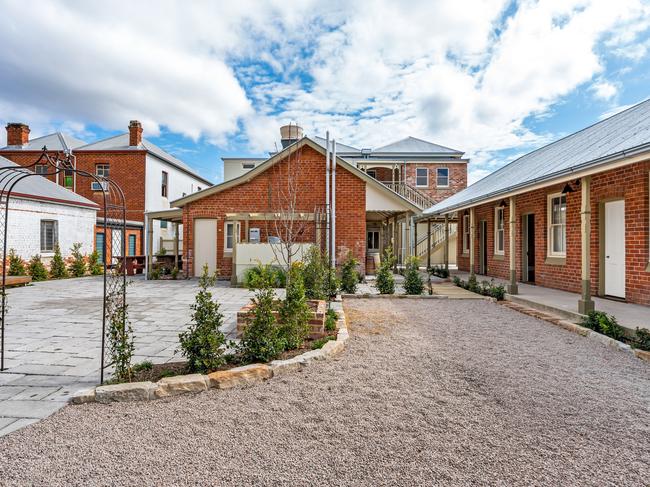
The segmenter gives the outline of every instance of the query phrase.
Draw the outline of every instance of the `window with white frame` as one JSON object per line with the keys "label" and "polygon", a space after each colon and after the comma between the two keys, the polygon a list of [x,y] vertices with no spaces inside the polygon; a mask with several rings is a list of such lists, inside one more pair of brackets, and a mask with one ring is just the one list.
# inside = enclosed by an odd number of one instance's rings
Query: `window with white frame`
{"label": "window with white frame", "polygon": [[163,197],[167,197],[168,195],[168,173],[164,171],[162,171],[161,180],[161,196]]}
{"label": "window with white frame", "polygon": [[234,247],[234,243],[240,241],[240,226],[239,222],[225,222],[224,246],[224,250],[227,252],[232,251]]}
{"label": "window with white frame", "polygon": [[470,243],[470,215],[466,213],[463,217],[463,253],[465,254],[469,253]]}
{"label": "window with white frame", "polygon": [[428,184],[429,175],[428,168],[423,168],[420,167],[416,168],[416,186],[419,187],[428,187],[429,183]]}
{"label": "window with white frame", "polygon": [[372,169],[368,169],[366,172],[368,176],[372,176],[371,177],[376,179],[376,170]]}
{"label": "window with white frame", "polygon": [[110,165],[108,164],[97,164],[96,167],[96,174],[98,177],[109,178],[110,172]]}
{"label": "window with white frame", "polygon": [[436,186],[439,187],[448,187],[449,185],[449,169],[447,168],[437,168],[436,171]]}
{"label": "window with white frame", "polygon": [[35,166],[35,173],[41,175],[46,175],[48,172],[48,166],[44,164],[39,164]]}
{"label": "window with white frame", "polygon": [[566,194],[559,193],[548,196],[548,255],[552,257],[566,257]]}
{"label": "window with white frame", "polygon": [[504,207],[495,207],[495,220],[494,224],[495,232],[495,254],[500,255],[504,255],[505,240],[505,234]]}
{"label": "window with white frame", "polygon": [[379,231],[371,230],[367,232],[367,251],[378,251],[380,248],[380,244],[379,237],[380,239]]}
{"label": "window with white frame", "polygon": [[41,252],[54,252],[55,247],[58,242],[58,222],[55,220],[41,220],[40,225],[40,242]]}

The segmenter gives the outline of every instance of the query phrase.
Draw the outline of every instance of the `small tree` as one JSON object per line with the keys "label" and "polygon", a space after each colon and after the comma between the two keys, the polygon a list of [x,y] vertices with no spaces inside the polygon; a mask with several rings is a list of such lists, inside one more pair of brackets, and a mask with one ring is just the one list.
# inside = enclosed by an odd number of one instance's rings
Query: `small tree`
{"label": "small tree", "polygon": [[254,308],[252,318],[244,330],[239,346],[239,350],[244,360],[250,362],[260,361],[265,362],[275,359],[284,351],[286,344],[278,329],[277,320],[275,314],[277,306],[275,301],[276,297],[273,288],[267,285],[256,290],[253,300]]}
{"label": "small tree", "polygon": [[191,305],[192,312],[190,325],[187,330],[179,334],[179,340],[181,352],[188,359],[188,368],[190,372],[203,373],[216,369],[225,363],[224,348],[226,337],[220,329],[223,323],[224,316],[220,311],[220,305],[213,297],[208,288],[214,286],[216,279],[216,275],[210,276],[207,265],[205,265],[199,281],[199,291],[195,297],[195,303]]}
{"label": "small tree", "polygon": [[33,281],[43,281],[47,280],[48,276],[47,270],[44,265],[41,259],[41,256],[37,254],[33,256],[29,262],[28,267],[28,271]]}
{"label": "small tree", "polygon": [[419,258],[416,256],[412,256],[407,259],[404,286],[405,294],[410,295],[421,295],[424,289],[424,283],[421,275],[419,271]]}
{"label": "small tree", "polygon": [[8,276],[25,276],[26,272],[23,260],[20,256],[18,256],[13,248],[9,251],[9,263]]}
{"label": "small tree", "polygon": [[88,256],[88,268],[92,276],[93,275],[99,275],[103,273],[103,267],[99,260],[99,255],[96,249]]}
{"label": "small tree", "polygon": [[303,267],[301,263],[294,262],[289,272],[289,277],[286,292],[286,297],[280,308],[280,333],[285,341],[285,345],[287,349],[295,349],[300,347],[309,334],[309,327],[310,309],[305,296],[304,280],[302,275]]}
{"label": "small tree", "polygon": [[383,258],[376,276],[376,282],[375,286],[379,290],[380,294],[394,294],[395,290],[395,284],[392,270],[395,264],[395,258],[393,255],[391,247],[386,247]]}
{"label": "small tree", "polygon": [[348,294],[355,294],[359,280],[359,273],[357,269],[359,262],[350,252],[347,258],[342,265],[341,272],[341,291]]}
{"label": "small tree", "polygon": [[71,253],[73,260],[70,266],[70,273],[75,277],[82,277],[85,275],[87,268],[84,255],[82,254],[81,249],[82,243],[74,243],[71,249]]}
{"label": "small tree", "polygon": [[54,255],[50,264],[50,274],[52,278],[56,279],[65,278],[69,277],[69,275],[64,261],[61,254],[60,247],[56,243]]}
{"label": "small tree", "polygon": [[114,368],[114,379],[118,382],[130,382],[132,379],[132,368],[131,363],[134,352],[134,339],[132,326],[128,318],[128,304],[124,302],[125,288],[126,284],[121,284],[119,288],[107,295],[106,305],[107,315],[109,319],[107,335],[107,345],[110,361]]}
{"label": "small tree", "polygon": [[327,256],[322,254],[320,250],[317,246],[311,246],[307,252],[303,275],[306,295],[308,299],[327,299],[327,270],[328,272]]}

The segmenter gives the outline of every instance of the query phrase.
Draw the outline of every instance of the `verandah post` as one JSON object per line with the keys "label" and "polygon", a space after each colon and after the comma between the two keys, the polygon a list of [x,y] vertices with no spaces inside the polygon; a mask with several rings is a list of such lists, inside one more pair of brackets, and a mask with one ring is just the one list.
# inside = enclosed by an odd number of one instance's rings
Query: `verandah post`
{"label": "verandah post", "polygon": [[591,297],[590,284],[590,265],[591,215],[590,188],[591,176],[584,176],[581,181],[581,273],[582,289],[581,298],[578,304],[578,311],[582,314],[587,314],[595,309],[594,303]]}
{"label": "verandah post", "polygon": [[507,287],[507,292],[510,294],[518,294],[518,288],[516,280],[516,229],[516,206],[515,197],[511,195],[509,203],[510,208],[509,209],[509,273],[510,281]]}

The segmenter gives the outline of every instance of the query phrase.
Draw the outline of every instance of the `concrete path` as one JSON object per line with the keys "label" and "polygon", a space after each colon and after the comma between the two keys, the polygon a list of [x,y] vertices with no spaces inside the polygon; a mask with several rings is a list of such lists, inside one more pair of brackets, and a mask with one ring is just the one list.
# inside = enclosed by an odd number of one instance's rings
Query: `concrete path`
{"label": "concrete path", "polygon": [[[32,286],[8,290],[8,313],[5,341],[5,371],[0,372],[0,436],[42,419],[64,406],[73,392],[98,384],[101,344],[102,278],[84,278],[36,283]],[[190,306],[197,290],[197,281],[146,281],[138,276],[128,288],[129,317],[134,329],[136,350],[135,363],[145,360],[162,363],[177,359],[178,333],[185,328],[190,319]],[[228,287],[228,283],[221,283],[212,291],[221,304],[221,310],[226,316],[225,331],[234,338],[236,312],[248,301],[251,295],[248,290]]]}
{"label": "concrete path", "polygon": [[[523,304],[532,305],[536,303],[542,307],[562,313],[572,319],[579,319],[578,306],[579,294],[564,291],[540,286],[518,283],[519,293],[513,301],[522,300]],[[638,327],[650,328],[650,307],[597,297],[593,297],[596,310],[605,312],[616,317],[620,324],[631,329]],[[470,276],[465,272],[455,272],[459,277],[466,280]],[[490,280],[492,277],[477,275],[477,281]],[[500,279],[493,279],[498,283],[506,285],[507,281]]]}

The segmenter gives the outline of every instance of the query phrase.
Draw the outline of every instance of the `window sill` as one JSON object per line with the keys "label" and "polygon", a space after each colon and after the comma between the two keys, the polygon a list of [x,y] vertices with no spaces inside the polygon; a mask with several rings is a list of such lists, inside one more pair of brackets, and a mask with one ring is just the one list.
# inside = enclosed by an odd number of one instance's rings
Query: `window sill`
{"label": "window sill", "polygon": [[503,254],[494,254],[493,256],[493,260],[502,261],[505,259],[505,255]]}
{"label": "window sill", "polygon": [[548,257],[547,257],[544,263],[547,265],[553,265],[562,266],[566,265],[566,257],[556,257],[550,256]]}
{"label": "window sill", "polygon": [[437,185],[436,188],[439,189],[448,189],[451,187],[448,185],[445,186],[441,185]]}

